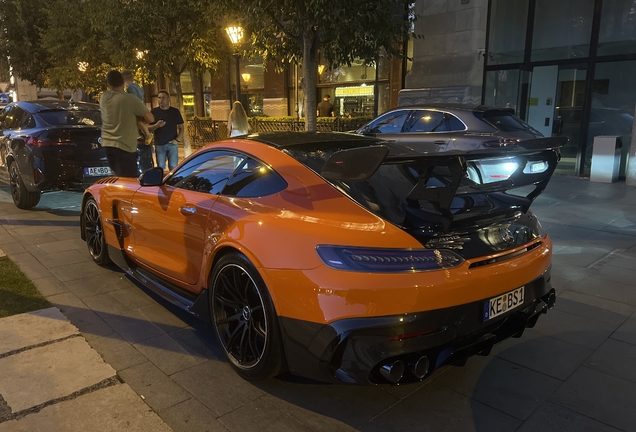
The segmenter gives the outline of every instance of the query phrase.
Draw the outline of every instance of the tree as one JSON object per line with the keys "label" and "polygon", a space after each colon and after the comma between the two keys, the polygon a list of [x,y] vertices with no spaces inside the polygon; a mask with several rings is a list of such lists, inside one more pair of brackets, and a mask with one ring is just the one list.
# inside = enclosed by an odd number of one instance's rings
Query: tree
{"label": "tree", "polygon": [[306,131],[316,131],[316,85],[318,53],[334,67],[344,64],[350,65],[357,57],[369,64],[377,63],[380,50],[385,50],[388,55],[402,55],[399,45],[407,36],[414,17],[408,13],[410,2],[402,0],[349,0],[342,2],[330,0],[245,0],[227,4],[227,14],[246,28],[251,40],[252,52],[263,57],[264,61],[297,63],[301,58],[305,84],[305,95]]}
{"label": "tree", "polygon": [[[181,86],[181,76],[186,70],[193,74],[209,69],[213,74],[230,54],[226,37],[215,20],[218,14],[214,0],[85,0],[96,5],[95,20],[95,27],[104,34],[107,49],[118,63],[132,67],[139,64],[139,60],[136,56],[137,52],[143,53],[143,65],[146,72],[153,76],[158,69],[175,84],[179,109],[185,118],[183,102],[183,90]],[[190,151],[189,138],[186,133],[185,151],[187,155]]]}
{"label": "tree", "polygon": [[42,45],[42,33],[48,26],[45,11],[47,0],[0,0],[0,18],[2,22],[2,28],[4,35],[0,42],[1,55],[10,58],[10,64],[14,75],[40,87],[44,85],[48,70],[51,66],[51,57],[48,51]]}

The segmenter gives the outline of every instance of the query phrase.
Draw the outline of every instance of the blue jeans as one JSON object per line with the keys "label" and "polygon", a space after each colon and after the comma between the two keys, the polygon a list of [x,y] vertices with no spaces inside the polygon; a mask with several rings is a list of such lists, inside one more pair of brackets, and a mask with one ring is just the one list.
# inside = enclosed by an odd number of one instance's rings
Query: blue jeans
{"label": "blue jeans", "polygon": [[178,145],[169,143],[162,145],[155,145],[155,150],[157,162],[158,166],[165,170],[166,168],[166,158],[168,162],[168,166],[169,170],[174,169],[178,163]]}

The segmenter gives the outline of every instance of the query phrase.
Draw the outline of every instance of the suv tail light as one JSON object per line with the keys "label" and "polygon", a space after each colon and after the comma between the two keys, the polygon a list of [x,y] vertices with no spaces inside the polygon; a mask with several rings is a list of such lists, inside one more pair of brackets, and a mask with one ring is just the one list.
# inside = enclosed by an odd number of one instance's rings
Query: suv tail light
{"label": "suv tail light", "polygon": [[47,138],[42,139],[36,136],[31,136],[26,139],[26,145],[32,147],[38,147],[61,146],[75,146],[75,142],[70,140],[66,139],[59,138],[58,140],[51,140]]}
{"label": "suv tail light", "polygon": [[495,140],[491,140],[482,142],[482,146],[489,148],[493,148],[513,146],[518,144],[520,141],[519,139],[511,138],[506,138],[508,139],[500,138],[502,139]]}

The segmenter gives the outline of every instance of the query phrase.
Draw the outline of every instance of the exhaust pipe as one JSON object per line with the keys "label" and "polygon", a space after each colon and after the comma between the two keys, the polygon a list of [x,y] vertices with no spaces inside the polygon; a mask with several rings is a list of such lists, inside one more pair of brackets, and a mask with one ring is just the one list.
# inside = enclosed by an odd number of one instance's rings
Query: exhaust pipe
{"label": "exhaust pipe", "polygon": [[390,364],[384,365],[380,368],[380,372],[383,377],[388,381],[393,384],[397,384],[401,380],[403,376],[405,367],[404,368],[404,364],[401,360],[397,360]]}
{"label": "exhaust pipe", "polygon": [[427,356],[421,356],[417,361],[413,363],[409,363],[409,370],[416,378],[420,380],[424,378],[428,374],[430,366],[430,362]]}

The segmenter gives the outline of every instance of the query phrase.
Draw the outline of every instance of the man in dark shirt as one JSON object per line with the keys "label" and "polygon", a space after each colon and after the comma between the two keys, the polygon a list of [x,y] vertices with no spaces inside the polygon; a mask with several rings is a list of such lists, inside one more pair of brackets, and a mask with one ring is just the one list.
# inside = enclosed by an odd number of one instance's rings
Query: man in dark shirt
{"label": "man in dark shirt", "polygon": [[183,142],[184,122],[179,110],[170,106],[170,97],[166,90],[162,90],[158,92],[159,107],[153,108],[151,111],[157,121],[154,125],[148,125],[148,129],[154,133],[155,152],[158,166],[165,170],[166,166],[166,158],[168,161],[168,169],[171,170],[175,168],[178,163],[178,144]]}
{"label": "man in dark shirt", "polygon": [[333,117],[334,115],[334,111],[333,106],[330,102],[330,95],[328,94],[323,97],[323,101],[318,104],[317,109],[317,116],[322,117]]}

